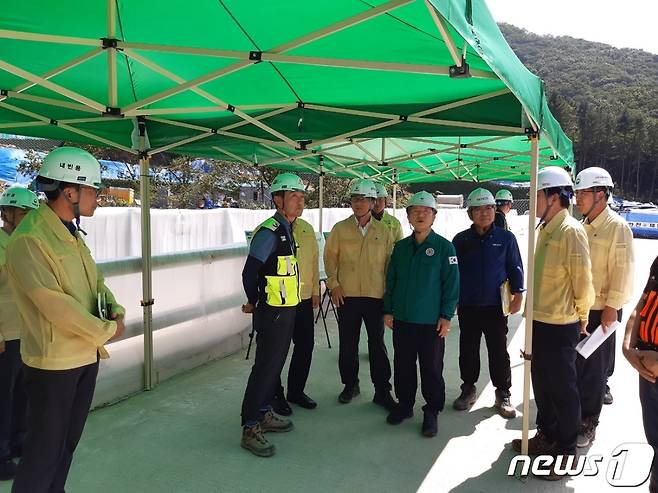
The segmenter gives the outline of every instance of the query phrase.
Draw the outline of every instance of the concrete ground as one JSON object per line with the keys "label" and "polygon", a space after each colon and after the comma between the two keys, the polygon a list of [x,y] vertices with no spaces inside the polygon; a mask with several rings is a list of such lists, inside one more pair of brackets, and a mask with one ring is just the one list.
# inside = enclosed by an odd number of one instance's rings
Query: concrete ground
{"label": "concrete ground", "polygon": [[[642,427],[636,374],[621,355],[619,335],[616,371],[610,382],[616,403],[604,407],[596,441],[588,453],[605,456],[600,475],[549,484],[531,477],[526,480],[506,476],[512,453],[507,444],[521,434],[522,418],[506,421],[493,412],[494,391],[488,378],[486,349],[482,344],[482,373],[478,387],[480,397],[470,412],[455,412],[450,405],[459,393],[458,346],[459,334],[456,318],[447,341],[444,376],[447,390],[445,411],[439,416],[439,435],[431,440],[420,435],[422,401],[417,403],[415,417],[396,427],[385,424],[386,411],[371,403],[373,392],[369,377],[364,330],[361,345],[361,395],[349,405],[338,404],[336,398],[341,389],[337,366],[337,335],[334,321],[329,322],[332,348],[328,348],[321,324],[316,327],[316,348],[307,391],[320,405],[315,411],[294,408],[295,431],[269,436],[278,448],[275,458],[260,459],[240,448],[240,405],[251,362],[244,359],[245,351],[168,380],[150,392],[144,393],[91,413],[67,483],[67,493],[144,492],[394,492],[474,492],[613,491],[604,478],[610,452],[621,442],[645,442]],[[522,411],[523,367],[518,351],[523,345],[523,330],[519,330],[520,316],[510,318],[509,350],[513,367],[512,403]],[[640,240],[636,244],[637,260],[635,302],[646,280],[658,241]],[[391,333],[387,330],[386,339],[392,357]],[[9,492],[9,483],[2,483],[0,493]],[[646,484],[631,491],[647,491]],[[531,406],[531,428],[536,412]]]}

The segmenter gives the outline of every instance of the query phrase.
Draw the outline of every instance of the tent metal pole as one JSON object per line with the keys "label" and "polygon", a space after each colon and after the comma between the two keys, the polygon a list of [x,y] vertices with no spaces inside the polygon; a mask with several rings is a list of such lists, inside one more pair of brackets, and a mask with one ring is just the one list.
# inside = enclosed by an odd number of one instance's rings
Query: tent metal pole
{"label": "tent metal pole", "polygon": [[154,389],[153,346],[152,310],[154,302],[152,294],[151,236],[150,213],[150,186],[149,163],[150,159],[144,151],[145,147],[145,125],[142,121],[139,125],[139,145],[142,152],[140,156],[140,186],[142,238],[142,280],[143,298],[141,302],[143,309],[144,357],[144,390],[150,390]]}
{"label": "tent metal pole", "polygon": [[397,170],[394,170],[393,175],[393,194],[392,192],[393,200],[393,215],[395,216],[397,204],[397,193],[398,175]]}
{"label": "tent metal pole", "polygon": [[319,227],[318,229],[321,236],[323,233],[323,216],[324,196],[323,198],[324,192],[324,179],[323,162],[323,158],[324,157],[320,156],[319,177]]}
{"label": "tent metal pole", "polygon": [[523,406],[522,449],[522,454],[526,456],[528,451],[529,413],[530,404],[529,404],[531,380],[531,364],[532,344],[533,307],[534,289],[535,241],[537,178],[539,155],[539,134],[530,135],[531,145],[531,175],[529,205],[528,234],[527,279],[527,288],[525,310],[525,316],[524,373]]}

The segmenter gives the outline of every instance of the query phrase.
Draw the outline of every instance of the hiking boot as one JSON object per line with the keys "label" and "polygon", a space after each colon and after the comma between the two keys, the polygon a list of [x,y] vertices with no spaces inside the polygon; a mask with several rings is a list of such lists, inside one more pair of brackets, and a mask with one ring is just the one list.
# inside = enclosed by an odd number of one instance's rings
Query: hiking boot
{"label": "hiking boot", "polygon": [[[528,455],[550,455],[554,453],[555,443],[549,439],[542,432],[538,430],[535,436],[528,440]],[[522,439],[514,439],[511,443],[513,450],[520,454],[521,452]]]}
{"label": "hiking boot", "polygon": [[437,435],[438,429],[437,413],[431,411],[425,410],[424,415],[423,423],[421,428],[421,432],[423,436],[428,437],[434,437]]}
{"label": "hiking boot", "polygon": [[516,417],[516,409],[511,405],[509,397],[496,397],[495,403],[494,407],[500,416],[506,419],[512,419]]}
{"label": "hiking boot", "polygon": [[397,408],[397,404],[391,395],[390,391],[380,391],[375,393],[373,399],[373,403],[383,407],[390,412],[392,412]]}
{"label": "hiking boot", "polygon": [[295,394],[289,392],[287,398],[288,396],[288,401],[306,409],[314,409],[317,407],[317,403],[307,395],[303,392]]}
{"label": "hiking boot", "polygon": [[459,411],[464,411],[470,409],[476,401],[477,397],[476,391],[476,387],[472,385],[471,389],[463,390],[460,395],[453,403],[453,408]]}
{"label": "hiking boot", "polygon": [[596,428],[598,423],[592,420],[585,420],[582,425],[581,431],[578,435],[577,440],[577,448],[584,448],[590,446],[595,439],[596,435]]}
{"label": "hiking boot", "polygon": [[11,459],[8,458],[0,460],[0,480],[4,481],[13,479],[16,473],[16,466]]}
{"label": "hiking boot", "polygon": [[353,398],[360,394],[360,388],[358,384],[352,386],[345,386],[344,390],[339,394],[338,399],[340,403],[346,404],[351,402]]}
{"label": "hiking boot", "polygon": [[276,414],[283,416],[290,416],[293,412],[289,404],[285,398],[282,392],[276,394],[273,399],[271,404],[272,408]]}
{"label": "hiking boot", "polygon": [[260,422],[260,427],[263,433],[270,432],[287,432],[292,430],[294,426],[291,420],[281,417],[277,415],[271,411],[267,411]]}
{"label": "hiking boot", "polygon": [[389,413],[386,419],[387,423],[393,425],[397,425],[406,419],[413,417],[413,409],[409,409],[398,405]]}
{"label": "hiking boot", "polygon": [[611,393],[611,391],[608,385],[606,385],[606,390],[604,396],[603,402],[605,405],[609,405],[613,404],[614,399]]}

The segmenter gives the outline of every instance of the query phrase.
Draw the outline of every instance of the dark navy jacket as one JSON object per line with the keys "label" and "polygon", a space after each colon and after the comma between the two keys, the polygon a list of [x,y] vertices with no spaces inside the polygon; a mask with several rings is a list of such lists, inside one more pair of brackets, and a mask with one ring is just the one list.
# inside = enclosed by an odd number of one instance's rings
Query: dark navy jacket
{"label": "dark navy jacket", "polygon": [[453,240],[459,262],[460,280],[460,306],[496,306],[501,304],[500,291],[500,286],[509,278],[512,293],[522,292],[524,283],[523,266],[517,242],[514,234],[492,224],[491,229],[481,237],[476,231],[474,226],[457,234]]}

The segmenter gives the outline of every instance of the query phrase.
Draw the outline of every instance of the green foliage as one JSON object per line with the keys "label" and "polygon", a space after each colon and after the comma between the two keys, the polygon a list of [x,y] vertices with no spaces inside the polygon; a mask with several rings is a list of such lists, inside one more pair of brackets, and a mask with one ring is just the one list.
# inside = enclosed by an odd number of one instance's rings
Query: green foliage
{"label": "green foliage", "polygon": [[545,81],[551,109],[569,136],[573,138],[577,168],[582,169],[589,166],[602,166],[610,172],[616,185],[615,193],[629,199],[658,201],[657,185],[658,155],[658,55],[635,49],[618,49],[607,45],[564,36],[539,36],[507,24],[500,24],[501,29],[508,42],[524,64]]}

